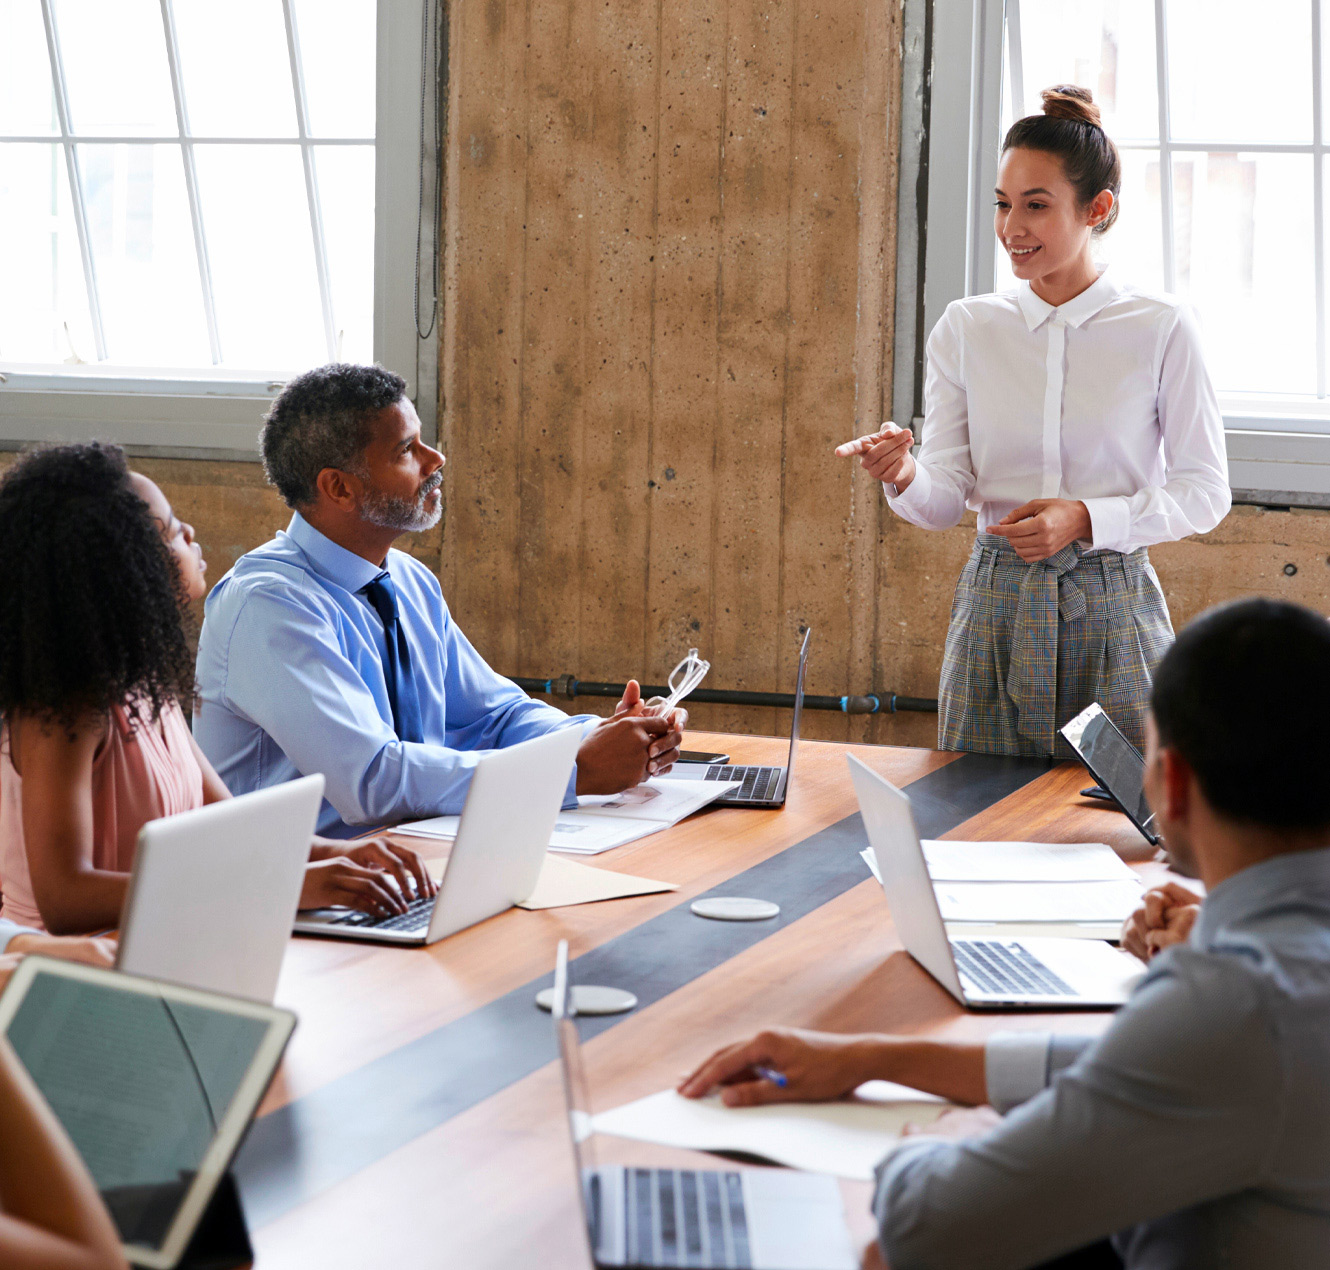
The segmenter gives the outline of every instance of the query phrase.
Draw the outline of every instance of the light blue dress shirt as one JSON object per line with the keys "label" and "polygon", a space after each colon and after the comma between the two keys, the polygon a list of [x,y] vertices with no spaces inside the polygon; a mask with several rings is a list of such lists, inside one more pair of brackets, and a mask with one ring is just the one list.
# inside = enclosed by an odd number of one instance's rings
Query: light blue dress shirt
{"label": "light blue dress shirt", "polygon": [[1259,1270],[1330,1266],[1330,854],[1330,848],[1280,856],[1234,874],[1209,892],[1189,942],[1161,953],[1101,1039],[997,1036],[986,1047],[986,1073],[993,1105],[1018,1103],[995,1129],[974,1139],[908,1138],[879,1165],[875,1207],[883,1250],[893,1270],[1026,1267],[1111,1235],[1129,1270]]}
{"label": "light blue dress shirt", "polygon": [[[587,727],[599,721],[593,716],[571,716],[535,700],[491,669],[451,618],[435,574],[409,555],[392,549],[385,563],[398,595],[399,620],[408,642],[420,706],[424,742],[402,742],[394,731],[385,678],[386,645],[382,621],[361,592],[382,570],[329,540],[297,514],[277,538],[242,557],[209,594],[197,662],[199,696],[193,735],[232,793],[240,794],[318,772],[327,780],[317,831],[338,838],[371,826],[460,811],[480,754],[568,726]],[[575,802],[576,768],[566,798]]]}

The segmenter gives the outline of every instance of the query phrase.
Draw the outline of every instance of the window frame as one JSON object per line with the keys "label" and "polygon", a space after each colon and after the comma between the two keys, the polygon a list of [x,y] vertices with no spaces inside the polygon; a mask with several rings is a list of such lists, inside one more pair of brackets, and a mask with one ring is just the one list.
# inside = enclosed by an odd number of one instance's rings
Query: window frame
{"label": "window frame", "polygon": [[[991,223],[991,191],[996,179],[1003,80],[1003,34],[1011,24],[1014,47],[1019,50],[1019,0],[904,0],[900,214],[898,242],[895,416],[922,425],[923,359],[927,336],[952,300],[993,290],[995,261]],[[1330,410],[1324,337],[1317,340],[1317,378],[1320,400],[1220,394],[1234,501],[1279,506],[1330,507]],[[1309,146],[1279,146],[1179,143],[1171,138],[1168,125],[1166,0],[1154,0],[1159,75],[1162,232],[1167,270],[1171,268],[1171,167],[1165,162],[1174,152],[1294,150],[1314,155],[1314,250],[1316,259],[1318,336],[1324,335],[1327,318],[1325,301],[1324,166],[1330,159],[1322,127],[1321,8],[1325,0],[1313,0],[1313,139]],[[1013,89],[1021,83],[1019,53],[1013,59]]]}
{"label": "window frame", "polygon": [[[439,327],[443,311],[438,260],[439,136],[424,123],[446,108],[447,25],[442,0],[377,0],[373,355],[377,362],[403,375],[429,441],[437,435],[437,408]],[[214,367],[184,370],[110,372],[98,363],[60,368],[0,362],[0,449],[16,449],[32,442],[110,440],[124,445],[131,453],[170,457],[257,460],[259,423],[283,381]],[[212,347],[217,348],[191,156],[193,142],[185,129],[170,0],[160,0],[176,111],[177,135],[132,141],[167,141],[181,146]],[[327,339],[331,313],[311,155],[326,139],[307,137],[301,93],[297,91],[297,119]],[[55,83],[61,132],[48,140],[63,147],[74,200],[81,199],[62,83]],[[299,65],[291,0],[282,0],[293,83],[299,85]],[[42,0],[49,55],[60,68],[50,0]],[[86,278],[92,271],[81,218],[76,214]],[[439,74],[422,73],[425,54],[434,55]]]}

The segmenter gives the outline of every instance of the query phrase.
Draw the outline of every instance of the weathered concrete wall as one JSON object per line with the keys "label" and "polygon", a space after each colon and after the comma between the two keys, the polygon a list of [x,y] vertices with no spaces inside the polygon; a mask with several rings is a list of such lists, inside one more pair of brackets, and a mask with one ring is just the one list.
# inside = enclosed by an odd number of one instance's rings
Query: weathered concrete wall
{"label": "weathered concrete wall", "polygon": [[[837,694],[875,680],[879,508],[872,491],[830,453],[835,443],[880,420],[890,367],[899,16],[895,6],[863,0],[737,0],[716,5],[640,0],[609,6],[578,0],[536,5],[463,0],[453,4],[442,435],[449,457],[443,581],[452,606],[480,648],[510,674],[661,678],[691,644],[713,660],[716,686],[789,690],[802,626],[816,628],[809,690]],[[697,710],[709,725],[768,731],[785,726],[773,711]],[[812,730],[846,736],[847,720],[823,716]]]}

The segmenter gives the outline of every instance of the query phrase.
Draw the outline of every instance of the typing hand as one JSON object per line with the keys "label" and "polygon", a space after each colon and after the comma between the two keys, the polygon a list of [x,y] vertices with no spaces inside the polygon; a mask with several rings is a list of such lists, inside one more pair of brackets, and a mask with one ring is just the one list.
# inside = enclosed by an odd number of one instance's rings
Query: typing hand
{"label": "typing hand", "polygon": [[406,911],[408,902],[382,869],[367,867],[343,855],[309,862],[299,902],[300,909],[342,906],[364,911],[378,917],[396,916]]}
{"label": "typing hand", "polygon": [[983,1106],[951,1109],[945,1112],[928,1126],[906,1124],[901,1132],[905,1136],[921,1134],[951,1138],[964,1138],[981,1135],[1001,1123],[1002,1116],[991,1107]]}
{"label": "typing hand", "polygon": [[339,844],[341,856],[363,866],[385,872],[394,878],[402,895],[410,899],[432,898],[437,892],[438,886],[428,873],[425,862],[415,850],[382,837],[377,837],[363,842]]}
{"label": "typing hand", "polygon": [[1007,538],[1022,560],[1032,562],[1045,559],[1076,540],[1091,540],[1093,531],[1088,509],[1083,502],[1063,499],[1036,499],[1016,508],[998,524],[989,526],[987,532]]}
{"label": "typing hand", "polygon": [[874,480],[895,485],[898,492],[903,492],[913,480],[915,473],[915,462],[909,451],[914,441],[913,433],[887,421],[877,433],[866,435],[838,446],[834,453],[840,457],[860,455],[861,465]]}
{"label": "typing hand", "polygon": [[614,794],[640,783],[646,778],[654,761],[651,751],[656,742],[669,742],[668,749],[678,750],[679,736],[671,730],[668,720],[646,714],[625,712],[603,722],[589,733],[578,750],[576,793],[581,794]]}
{"label": "typing hand", "polygon": [[[730,1045],[717,1051],[676,1087],[680,1095],[698,1099],[719,1088],[722,1101],[728,1106],[747,1106],[778,1102],[832,1100],[843,1096],[871,1077],[860,1038],[792,1029],[769,1029],[742,1043]],[[785,1087],[760,1075],[757,1068],[766,1068],[785,1076]]]}
{"label": "typing hand", "polygon": [[1123,947],[1146,963],[1162,949],[1187,940],[1200,909],[1201,897],[1181,885],[1170,882],[1146,891],[1142,903],[1125,922],[1120,939]]}

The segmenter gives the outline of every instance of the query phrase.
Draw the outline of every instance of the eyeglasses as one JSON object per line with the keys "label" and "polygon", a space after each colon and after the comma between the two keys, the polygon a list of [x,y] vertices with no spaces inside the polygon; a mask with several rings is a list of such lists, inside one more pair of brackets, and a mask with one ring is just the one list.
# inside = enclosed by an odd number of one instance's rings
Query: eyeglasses
{"label": "eyeglasses", "polygon": [[669,695],[658,709],[658,714],[666,715],[699,686],[710,669],[710,662],[699,657],[697,648],[692,648],[670,674],[667,681],[671,690]]}

